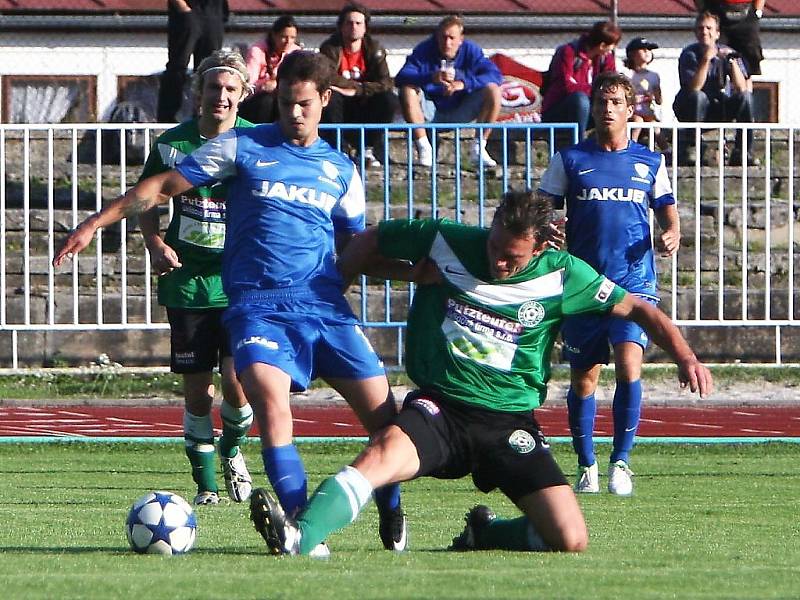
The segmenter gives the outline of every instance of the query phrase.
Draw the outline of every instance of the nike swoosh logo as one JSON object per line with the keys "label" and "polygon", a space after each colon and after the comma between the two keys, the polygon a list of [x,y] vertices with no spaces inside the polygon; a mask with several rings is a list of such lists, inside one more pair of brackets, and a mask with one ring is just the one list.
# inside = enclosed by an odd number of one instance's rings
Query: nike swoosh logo
{"label": "nike swoosh logo", "polygon": [[444,268],[445,272],[456,275],[463,275],[467,274],[465,272],[461,270],[455,269],[448,265],[447,264]]}
{"label": "nike swoosh logo", "polygon": [[275,165],[279,163],[279,161],[267,161],[257,160],[256,162],[256,166],[259,167],[267,167]]}
{"label": "nike swoosh logo", "polygon": [[631,427],[629,428],[625,428],[626,433],[627,432],[633,431],[637,428],[635,427]]}
{"label": "nike swoosh logo", "polygon": [[591,169],[580,170],[578,171],[578,175],[584,175],[592,172],[596,170],[595,168],[591,168]]}

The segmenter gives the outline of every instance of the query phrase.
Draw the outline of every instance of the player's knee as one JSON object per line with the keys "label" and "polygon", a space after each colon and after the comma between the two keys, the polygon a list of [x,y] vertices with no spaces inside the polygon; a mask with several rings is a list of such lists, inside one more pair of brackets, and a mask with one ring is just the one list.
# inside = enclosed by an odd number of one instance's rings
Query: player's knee
{"label": "player's knee", "polygon": [[553,547],[554,551],[569,552],[578,553],[587,550],[589,540],[588,531],[584,523],[574,523],[563,529],[559,532],[559,539]]}

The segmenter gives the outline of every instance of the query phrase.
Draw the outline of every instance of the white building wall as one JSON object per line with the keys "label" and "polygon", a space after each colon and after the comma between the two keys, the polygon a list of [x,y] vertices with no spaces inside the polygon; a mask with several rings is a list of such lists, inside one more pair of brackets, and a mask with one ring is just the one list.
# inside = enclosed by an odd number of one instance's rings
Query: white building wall
{"label": "white building wall", "polygon": [[[40,75],[45,74],[72,75],[93,75],[97,77],[97,115],[106,116],[116,97],[116,77],[127,75],[147,75],[163,70],[167,58],[165,34],[152,33],[60,33],[56,35],[18,32],[0,37],[0,74]],[[800,94],[800,79],[796,76],[800,63],[800,43],[797,36],[786,33],[762,32],[765,58],[759,80],[780,82],[779,105],[779,121],[786,123],[800,123],[800,103],[789,101]],[[528,66],[542,70],[547,68],[554,48],[571,37],[560,34],[521,35],[517,34],[478,34],[471,36],[470,38],[482,45],[488,55],[501,52]],[[677,60],[682,47],[694,41],[692,32],[662,31],[642,31],[636,33],[660,44],[650,69],[660,73],[664,100],[663,121],[673,121],[671,103],[678,89]],[[393,74],[399,70],[411,48],[423,38],[419,35],[388,34],[378,36],[386,48],[388,63]],[[226,37],[226,45],[248,45],[257,39],[259,35],[234,33]],[[309,48],[316,48],[326,36],[321,34],[305,34],[300,39]],[[623,48],[617,51],[620,65],[625,54]],[[626,33],[622,45],[634,35]]]}

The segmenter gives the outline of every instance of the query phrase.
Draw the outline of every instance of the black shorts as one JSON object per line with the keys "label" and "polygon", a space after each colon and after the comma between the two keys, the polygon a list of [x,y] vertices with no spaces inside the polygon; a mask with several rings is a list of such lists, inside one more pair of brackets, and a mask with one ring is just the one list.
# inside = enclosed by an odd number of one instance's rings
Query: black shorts
{"label": "black shorts", "polygon": [[764,59],[760,39],[760,24],[753,14],[749,14],[745,17],[736,21],[721,21],[721,27],[722,37],[725,43],[741,54],[747,68],[749,76],[761,74],[760,62]]}
{"label": "black shorts", "polygon": [[416,447],[420,460],[420,469],[416,476],[430,476],[442,479],[455,479],[471,474],[476,487],[486,493],[498,488],[514,502],[531,493],[549,487],[567,484],[566,478],[553,457],[532,412],[518,413],[496,412],[444,400],[441,396],[422,391],[414,391],[408,395],[400,413],[394,422],[408,435]]}
{"label": "black shorts", "polygon": [[229,340],[222,323],[223,308],[195,309],[171,308],[167,307],[167,314],[170,325],[171,352],[170,365],[172,372],[183,374],[210,372],[221,363],[222,358],[231,356]]}

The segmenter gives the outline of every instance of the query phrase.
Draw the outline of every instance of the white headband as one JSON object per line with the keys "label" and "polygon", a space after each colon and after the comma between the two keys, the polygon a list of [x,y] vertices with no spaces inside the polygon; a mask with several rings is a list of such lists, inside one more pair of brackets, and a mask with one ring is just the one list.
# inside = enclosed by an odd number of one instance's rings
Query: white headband
{"label": "white headband", "polygon": [[205,70],[202,74],[204,76],[208,73],[214,71],[224,71],[232,73],[238,75],[242,81],[246,86],[248,83],[247,78],[238,70],[232,67],[228,66],[216,66]]}
{"label": "white headband", "polygon": [[247,81],[247,77],[238,70],[229,66],[222,65],[209,68],[202,72],[201,77],[205,77],[206,74],[215,71],[220,71],[229,72],[238,76],[243,84],[244,95],[248,95],[253,93],[254,87]]}

